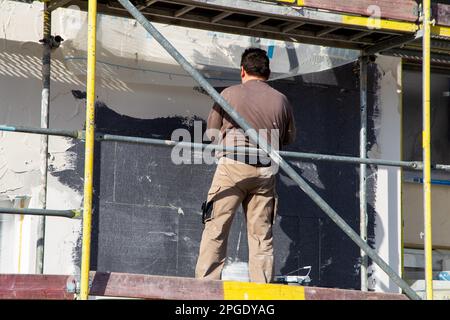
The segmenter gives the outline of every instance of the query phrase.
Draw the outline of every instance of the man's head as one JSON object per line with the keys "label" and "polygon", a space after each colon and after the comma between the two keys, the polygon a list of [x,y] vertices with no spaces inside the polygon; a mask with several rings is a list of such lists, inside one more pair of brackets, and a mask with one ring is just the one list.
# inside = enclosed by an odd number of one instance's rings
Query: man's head
{"label": "man's head", "polygon": [[243,52],[241,60],[241,77],[243,83],[249,80],[259,79],[262,80],[266,80],[269,78],[270,74],[269,59],[267,55],[266,51],[258,48],[248,48]]}

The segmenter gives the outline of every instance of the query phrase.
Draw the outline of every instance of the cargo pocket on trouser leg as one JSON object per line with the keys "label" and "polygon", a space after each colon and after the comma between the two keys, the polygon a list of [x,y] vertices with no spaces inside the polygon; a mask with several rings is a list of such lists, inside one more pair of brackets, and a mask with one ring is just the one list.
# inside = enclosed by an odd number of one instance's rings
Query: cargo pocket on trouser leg
{"label": "cargo pocket on trouser leg", "polygon": [[220,186],[216,185],[212,186],[208,192],[207,201],[203,202],[201,207],[202,211],[202,223],[204,224],[208,221],[212,220],[214,216],[214,214],[213,210],[215,197],[219,191],[220,190]]}

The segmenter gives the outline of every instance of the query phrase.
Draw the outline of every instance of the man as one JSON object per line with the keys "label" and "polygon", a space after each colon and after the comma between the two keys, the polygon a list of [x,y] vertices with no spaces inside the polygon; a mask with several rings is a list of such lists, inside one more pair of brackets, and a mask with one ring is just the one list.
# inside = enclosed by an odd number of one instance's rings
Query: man
{"label": "man", "polygon": [[[199,255],[196,267],[196,277],[219,280],[225,262],[228,236],[234,214],[240,204],[242,203],[247,225],[249,252],[249,275],[252,282],[267,283],[273,281],[273,245],[272,226],[275,220],[277,205],[277,197],[275,189],[275,165],[271,165],[271,161],[263,156],[257,158],[233,153],[221,153],[217,168],[203,208],[205,227],[202,236]],[[266,82],[270,75],[269,60],[265,51],[257,48],[248,48],[241,56],[241,72],[242,84],[229,87],[220,94],[256,131],[268,132],[263,138],[273,145],[287,145],[295,140],[295,127],[292,107],[285,96],[269,86]],[[219,130],[219,142],[228,147],[258,147],[250,143],[247,136],[216,103],[208,116],[208,131]],[[214,142],[214,136],[209,135]]]}

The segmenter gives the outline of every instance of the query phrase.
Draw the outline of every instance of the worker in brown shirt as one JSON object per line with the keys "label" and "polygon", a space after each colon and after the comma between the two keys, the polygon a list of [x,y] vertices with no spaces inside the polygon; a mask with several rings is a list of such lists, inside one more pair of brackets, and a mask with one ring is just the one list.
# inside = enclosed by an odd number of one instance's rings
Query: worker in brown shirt
{"label": "worker in brown shirt", "polygon": [[[253,156],[241,153],[219,152],[219,160],[207,198],[203,206],[203,217],[205,225],[200,246],[200,250],[195,273],[197,278],[220,279],[226,256],[228,235],[234,215],[239,205],[242,204],[247,224],[249,251],[249,274],[251,282],[272,282],[274,269],[272,225],[275,219],[277,207],[277,196],[275,188],[275,180],[276,166],[267,155]],[[242,84],[228,87],[221,94],[230,105],[258,132],[274,147],[288,144],[294,141],[296,133],[292,107],[286,97],[266,83],[270,75],[269,60],[265,51],[257,48],[248,48],[241,56],[241,72]],[[249,142],[248,137],[220,106],[215,103],[208,117],[208,134],[212,141],[228,147],[258,147]]]}

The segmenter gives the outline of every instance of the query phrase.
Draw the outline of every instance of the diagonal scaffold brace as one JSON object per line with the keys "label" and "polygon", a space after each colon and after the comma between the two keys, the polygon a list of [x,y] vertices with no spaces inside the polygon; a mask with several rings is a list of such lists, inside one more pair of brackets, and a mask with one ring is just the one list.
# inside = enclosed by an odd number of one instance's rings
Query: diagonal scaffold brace
{"label": "diagonal scaffold brace", "polygon": [[172,45],[146,18],[129,0],[117,0],[144,28],[181,66],[187,72],[196,80],[199,84],[223,109],[243,130],[247,132],[250,140],[254,143],[260,146],[262,150],[268,154],[271,158],[292,180],[298,184],[302,191],[310,197],[359,247],[399,286],[410,299],[420,300],[419,296],[368,244],[344,221],[334,209],[330,207],[293,168],[284,160],[276,150],[272,149],[271,145],[264,139],[259,136],[251,127],[206,80]]}

